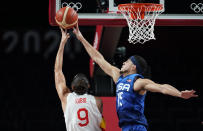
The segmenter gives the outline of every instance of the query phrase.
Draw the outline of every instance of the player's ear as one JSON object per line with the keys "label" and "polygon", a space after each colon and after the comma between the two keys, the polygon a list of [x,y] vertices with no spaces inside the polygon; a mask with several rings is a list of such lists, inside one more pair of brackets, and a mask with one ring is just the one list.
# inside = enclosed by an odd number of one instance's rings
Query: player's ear
{"label": "player's ear", "polygon": [[132,70],[136,70],[136,65],[133,64],[132,66]]}
{"label": "player's ear", "polygon": [[74,87],[75,86],[71,86],[72,92],[74,88]]}

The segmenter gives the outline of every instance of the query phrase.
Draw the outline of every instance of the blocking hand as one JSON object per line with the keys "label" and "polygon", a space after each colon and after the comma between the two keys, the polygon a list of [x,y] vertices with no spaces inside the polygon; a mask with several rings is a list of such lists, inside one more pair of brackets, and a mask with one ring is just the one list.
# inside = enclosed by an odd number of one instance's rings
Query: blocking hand
{"label": "blocking hand", "polygon": [[197,97],[199,96],[194,93],[197,91],[191,90],[184,90],[186,91],[181,91],[181,98],[186,99],[188,99],[192,97]]}

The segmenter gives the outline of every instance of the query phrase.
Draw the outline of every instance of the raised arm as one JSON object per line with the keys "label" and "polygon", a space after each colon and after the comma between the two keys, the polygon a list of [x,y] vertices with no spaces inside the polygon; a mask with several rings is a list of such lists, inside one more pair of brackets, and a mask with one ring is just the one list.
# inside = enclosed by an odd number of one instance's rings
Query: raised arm
{"label": "raised arm", "polygon": [[182,91],[177,90],[176,88],[168,84],[159,84],[152,81],[148,79],[138,79],[134,84],[134,90],[137,91],[142,90],[146,90],[152,92],[157,92],[167,95],[169,95],[182,98],[184,99],[188,99],[192,97],[198,97],[198,95],[193,94],[197,91],[192,90],[188,90]]}
{"label": "raised arm", "polygon": [[64,47],[69,37],[69,34],[67,34],[67,29],[64,33],[63,29],[61,29],[62,36],[59,48],[57,54],[55,62],[55,70],[54,68],[55,76],[55,84],[58,95],[62,103],[62,105],[64,105],[63,103],[66,103],[66,97],[70,91],[68,87],[67,89],[66,82],[64,75],[62,71],[63,59]]}
{"label": "raised arm", "polygon": [[77,27],[73,29],[75,30],[73,31],[76,36],[81,42],[85,48],[90,57],[99,65],[104,72],[113,78],[114,82],[118,82],[117,81],[120,75],[120,71],[117,67],[113,66],[105,60],[103,56],[102,56],[100,52],[99,52],[84,38],[79,29],[77,25]]}

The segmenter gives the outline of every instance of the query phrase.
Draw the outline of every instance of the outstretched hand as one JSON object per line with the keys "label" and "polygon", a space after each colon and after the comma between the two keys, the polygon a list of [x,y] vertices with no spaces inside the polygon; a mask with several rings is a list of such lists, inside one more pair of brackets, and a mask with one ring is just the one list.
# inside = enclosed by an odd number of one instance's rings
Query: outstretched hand
{"label": "outstretched hand", "polygon": [[199,96],[194,93],[197,91],[191,90],[184,90],[186,91],[181,91],[181,98],[186,99],[188,99],[193,97],[197,97]]}
{"label": "outstretched hand", "polygon": [[75,25],[77,26],[73,28],[73,32],[76,36],[79,41],[82,37],[83,37],[79,29],[78,24]]}
{"label": "outstretched hand", "polygon": [[64,30],[64,29],[60,27],[62,36],[61,41],[61,42],[66,43],[68,39],[69,37],[70,39],[70,35],[71,34],[67,33],[67,29]]}

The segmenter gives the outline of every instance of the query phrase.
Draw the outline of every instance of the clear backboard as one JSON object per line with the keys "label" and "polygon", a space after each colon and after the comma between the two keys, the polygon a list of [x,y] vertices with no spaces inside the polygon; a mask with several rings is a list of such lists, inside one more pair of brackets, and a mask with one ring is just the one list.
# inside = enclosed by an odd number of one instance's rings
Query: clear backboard
{"label": "clear backboard", "polygon": [[156,3],[163,4],[164,6],[163,10],[164,12],[160,15],[158,17],[156,21],[156,25],[159,26],[203,26],[203,1],[201,0],[180,0],[176,1],[168,0],[128,0],[122,1],[124,0],[49,0],[49,19],[50,25],[55,26],[56,24],[54,17],[55,17],[55,13],[61,8],[65,6],[70,6],[76,10],[78,12],[79,16],[79,24],[82,25],[100,25],[119,26],[123,26],[127,25],[126,21],[123,16],[119,13],[118,12],[118,5],[121,4],[127,3],[131,3],[135,1],[143,3]]}

